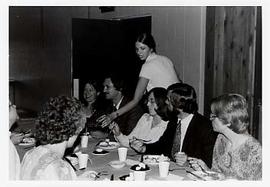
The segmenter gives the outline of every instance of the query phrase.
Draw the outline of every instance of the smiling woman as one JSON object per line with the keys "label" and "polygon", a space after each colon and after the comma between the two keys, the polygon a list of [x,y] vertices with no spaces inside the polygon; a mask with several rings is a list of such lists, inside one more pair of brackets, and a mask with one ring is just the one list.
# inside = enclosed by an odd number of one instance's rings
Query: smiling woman
{"label": "smiling woman", "polygon": [[83,95],[83,103],[84,103],[83,107],[83,111],[87,117],[91,117],[91,115],[95,112],[97,103],[97,98],[99,95],[101,90],[100,89],[98,85],[97,81],[87,81],[84,86]]}
{"label": "smiling woman", "polygon": [[113,132],[115,136],[115,139],[122,145],[126,147],[129,147],[130,142],[136,140],[146,144],[153,143],[159,140],[159,139],[167,128],[167,116],[166,112],[167,107],[166,102],[167,96],[167,92],[165,88],[164,88],[156,87],[158,88],[154,88],[149,92],[148,97],[147,108],[148,106],[148,113],[146,113],[140,118],[135,127],[131,132],[131,133],[127,135],[123,135],[117,123],[113,122],[109,127]]}

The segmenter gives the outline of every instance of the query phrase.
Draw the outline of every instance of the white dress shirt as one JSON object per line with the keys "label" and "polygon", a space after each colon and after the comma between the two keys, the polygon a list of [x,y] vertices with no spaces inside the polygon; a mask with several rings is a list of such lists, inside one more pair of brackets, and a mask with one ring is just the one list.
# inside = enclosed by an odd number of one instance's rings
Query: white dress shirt
{"label": "white dress shirt", "polygon": [[191,120],[192,120],[192,119],[194,115],[192,114],[189,115],[185,118],[181,120],[181,140],[180,149],[179,151],[183,150],[182,149],[183,141],[185,137],[186,133],[187,130]]}

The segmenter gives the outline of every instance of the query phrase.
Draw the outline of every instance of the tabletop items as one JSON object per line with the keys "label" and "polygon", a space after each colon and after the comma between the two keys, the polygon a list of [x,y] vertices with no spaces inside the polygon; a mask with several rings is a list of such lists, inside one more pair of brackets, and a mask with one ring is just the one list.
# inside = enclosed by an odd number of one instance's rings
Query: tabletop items
{"label": "tabletop items", "polygon": [[106,150],[110,150],[118,148],[120,145],[118,142],[107,141],[103,141],[99,143],[98,146],[99,147]]}
{"label": "tabletop items", "polygon": [[169,172],[169,167],[170,163],[167,161],[163,161],[159,162],[159,174],[161,178],[166,178],[168,176]]}
{"label": "tabletop items", "polygon": [[89,138],[88,134],[85,134],[81,136],[81,146],[82,148],[86,148],[88,144],[88,136]]}
{"label": "tabletop items", "polygon": [[126,161],[127,154],[128,148],[124,147],[120,147],[119,149],[118,147],[118,151],[119,161],[123,161],[122,162]]}
{"label": "tabletop items", "polygon": [[96,150],[91,153],[94,155],[105,155],[109,153],[108,151],[98,148]]}
{"label": "tabletop items", "polygon": [[165,161],[169,161],[169,158],[167,156],[161,155],[143,155],[143,159],[142,161],[147,164],[150,165],[158,165],[159,163],[160,162]]}
{"label": "tabletop items", "polygon": [[87,154],[82,154],[84,153],[78,155],[79,166],[79,169],[83,169],[87,168],[87,166],[89,155]]}
{"label": "tabletop items", "polygon": [[114,168],[117,169],[123,168],[126,164],[124,161],[121,161],[115,160],[110,162],[109,161],[109,165]]}
{"label": "tabletop items", "polygon": [[78,176],[78,180],[122,180],[127,181],[140,180],[138,181],[147,180],[217,180],[221,180],[221,177],[216,173],[200,173],[189,170],[185,171],[186,167],[181,167],[170,161],[169,157],[162,155],[142,155],[137,153],[133,150],[125,147],[121,147],[118,142],[113,142],[107,139],[98,140],[87,136],[87,143],[83,141],[81,142],[81,146],[71,155],[66,156],[65,159],[73,168]]}
{"label": "tabletop items", "polygon": [[35,146],[35,142],[36,144],[35,138],[28,137],[24,137],[21,142],[20,144],[19,142],[19,146],[27,147],[31,147]]}
{"label": "tabletop items", "polygon": [[[106,175],[99,176],[94,178],[90,178],[89,180],[119,180],[130,181],[137,180],[141,181],[146,180],[189,180],[217,180],[221,179],[213,175],[216,174],[209,174],[206,176],[201,176],[197,173],[190,170],[186,171],[186,167],[181,167],[170,161],[169,157],[162,155],[142,155],[137,153],[131,149],[125,147],[121,147],[118,142],[113,142],[108,139],[96,140],[90,137],[88,140],[89,141],[87,148],[83,148],[85,154],[87,154],[80,165],[80,158],[79,161],[79,166],[75,166],[81,170],[76,171],[78,175],[79,173],[86,172],[88,168],[90,171],[95,170],[97,175],[99,170],[106,171]],[[93,163],[87,166],[86,160],[90,158]],[[92,171],[91,175],[94,175]]]}

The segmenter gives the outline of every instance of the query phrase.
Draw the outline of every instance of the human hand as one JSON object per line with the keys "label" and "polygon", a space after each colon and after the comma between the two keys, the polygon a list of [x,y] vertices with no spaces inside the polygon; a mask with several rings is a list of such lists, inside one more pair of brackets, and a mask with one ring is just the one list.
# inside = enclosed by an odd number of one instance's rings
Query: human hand
{"label": "human hand", "polygon": [[191,157],[188,157],[187,159],[192,168],[197,171],[205,171],[210,170],[205,163],[205,162],[200,159]]}
{"label": "human hand", "polygon": [[140,153],[144,153],[146,151],[146,147],[143,142],[142,140],[139,140],[133,137],[134,138],[129,140],[131,141],[129,143],[131,148]]}
{"label": "human hand", "polygon": [[109,129],[113,132],[115,136],[119,136],[121,134],[120,129],[117,123],[113,122],[109,125]]}
{"label": "human hand", "polygon": [[113,120],[113,117],[112,119],[111,114],[107,115],[103,115],[99,117],[96,121],[99,123],[101,123],[101,127],[103,128],[109,125]]}
{"label": "human hand", "polygon": [[22,133],[12,133],[10,137],[11,140],[14,145],[21,143],[24,137],[24,134]]}
{"label": "human hand", "polygon": [[183,152],[178,152],[173,156],[175,156],[176,164],[180,166],[183,166],[187,161],[187,155]]}
{"label": "human hand", "polygon": [[98,173],[94,171],[92,171],[86,170],[88,171],[84,171],[82,174],[78,175],[77,180],[94,180],[98,177],[97,176]]}

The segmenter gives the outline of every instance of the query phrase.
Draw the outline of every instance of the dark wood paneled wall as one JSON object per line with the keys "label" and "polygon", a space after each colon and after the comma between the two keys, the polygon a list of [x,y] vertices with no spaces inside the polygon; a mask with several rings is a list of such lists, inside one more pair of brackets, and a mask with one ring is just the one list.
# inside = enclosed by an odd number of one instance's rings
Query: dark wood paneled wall
{"label": "dark wood paneled wall", "polygon": [[[205,110],[206,114],[210,114],[210,101],[212,98],[225,93],[238,93],[243,95],[247,100],[249,105],[250,123],[250,131],[256,138],[258,135],[257,126],[258,128],[258,121],[253,118],[255,102],[254,104],[255,97],[260,97],[260,95],[255,95],[255,64],[262,64],[261,59],[255,59],[255,50],[260,44],[255,42],[257,37],[262,34],[260,30],[256,31],[257,21],[257,7],[207,7],[207,22],[206,41],[208,41],[206,45],[205,90]],[[261,53],[261,51],[257,51],[257,53]]]}
{"label": "dark wood paneled wall", "polygon": [[24,108],[36,111],[39,111],[41,106],[50,96],[61,95],[71,95],[72,86],[71,81],[71,31],[72,17],[88,17],[88,8],[79,7],[76,9],[72,7],[9,7],[9,77],[15,80],[13,84],[15,91],[15,101],[18,108]]}

